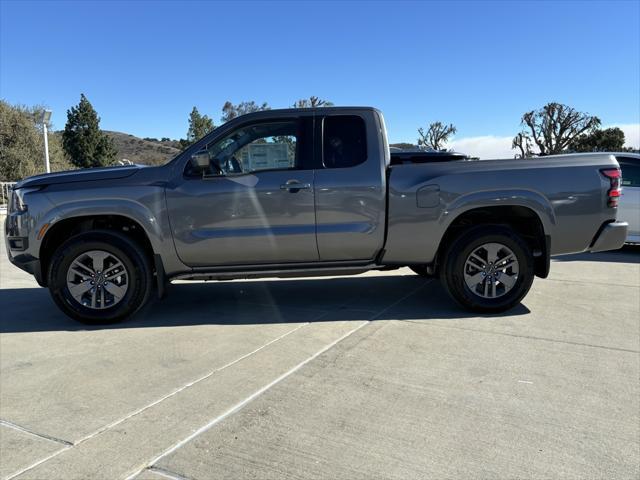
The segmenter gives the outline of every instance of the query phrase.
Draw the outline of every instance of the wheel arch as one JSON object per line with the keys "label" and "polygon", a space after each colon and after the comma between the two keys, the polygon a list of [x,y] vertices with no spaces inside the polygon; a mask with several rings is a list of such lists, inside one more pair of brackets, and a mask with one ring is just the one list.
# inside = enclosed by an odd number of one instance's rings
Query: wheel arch
{"label": "wheel arch", "polygon": [[530,205],[515,204],[503,205],[488,204],[483,206],[470,207],[461,212],[450,221],[441,239],[436,256],[436,270],[442,262],[447,246],[451,244],[453,240],[471,228],[482,225],[487,226],[493,225],[500,226],[506,226],[512,229],[522,237],[532,251],[534,257],[535,275],[542,278],[546,278],[549,272],[550,258],[550,233],[546,225],[550,219],[546,222],[541,217]]}
{"label": "wheel arch", "polygon": [[42,274],[43,286],[47,286],[48,272],[52,256],[57,248],[68,239],[78,234],[94,230],[110,230],[124,235],[140,246],[149,260],[151,265],[157,265],[157,252],[146,229],[139,221],[129,216],[120,214],[98,214],[94,215],[86,214],[64,218],[53,223],[47,230],[41,241],[39,252],[40,267]]}

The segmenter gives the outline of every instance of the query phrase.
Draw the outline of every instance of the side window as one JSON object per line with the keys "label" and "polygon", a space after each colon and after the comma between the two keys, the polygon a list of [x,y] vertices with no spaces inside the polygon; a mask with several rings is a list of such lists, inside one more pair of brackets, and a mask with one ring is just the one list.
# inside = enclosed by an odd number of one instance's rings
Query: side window
{"label": "side window", "polygon": [[640,187],[640,161],[636,162],[632,162],[619,159],[622,175],[622,186],[633,187]]}
{"label": "side window", "polygon": [[[205,175],[229,175],[256,172],[264,170],[279,170],[294,169],[298,167],[299,123],[295,120],[264,122],[242,126],[224,137],[206,146],[199,154],[206,154],[209,159],[209,169]],[[188,162],[185,174],[189,176],[199,176]]]}
{"label": "side window", "polygon": [[343,115],[325,117],[323,125],[323,163],[325,168],[346,168],[355,166],[364,163],[367,159],[366,136],[366,129],[364,120],[360,116]]}

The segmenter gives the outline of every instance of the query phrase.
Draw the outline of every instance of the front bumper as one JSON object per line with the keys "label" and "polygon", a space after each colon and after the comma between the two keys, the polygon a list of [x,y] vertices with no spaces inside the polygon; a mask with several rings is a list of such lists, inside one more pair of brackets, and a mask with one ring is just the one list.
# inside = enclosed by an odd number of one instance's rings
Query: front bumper
{"label": "front bumper", "polygon": [[39,259],[33,255],[33,249],[29,241],[29,234],[31,233],[30,222],[25,222],[25,217],[20,215],[12,214],[8,214],[5,220],[5,246],[7,255],[10,262],[17,267],[33,275],[36,279],[39,285],[44,286],[44,280],[42,275],[41,264]]}
{"label": "front bumper", "polygon": [[588,250],[592,252],[598,252],[610,250],[615,250],[621,248],[624,244],[627,237],[628,223],[624,222],[612,222],[604,225],[596,236],[592,245]]}

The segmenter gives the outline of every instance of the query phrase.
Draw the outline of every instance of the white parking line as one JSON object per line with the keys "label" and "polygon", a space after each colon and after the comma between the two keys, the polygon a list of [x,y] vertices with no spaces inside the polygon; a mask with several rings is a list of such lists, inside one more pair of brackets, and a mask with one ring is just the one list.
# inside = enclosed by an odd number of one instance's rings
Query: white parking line
{"label": "white parking line", "polygon": [[171,446],[156,457],[128,475],[124,480],[132,480],[144,470],[154,466],[158,462],[198,436],[243,408],[246,405],[318,357],[371,322],[379,318],[387,311],[400,303],[421,289],[433,280],[428,280],[399,299],[381,310],[371,318],[330,343],[314,354],[298,364],[268,384],[261,388],[203,426],[182,440]]}

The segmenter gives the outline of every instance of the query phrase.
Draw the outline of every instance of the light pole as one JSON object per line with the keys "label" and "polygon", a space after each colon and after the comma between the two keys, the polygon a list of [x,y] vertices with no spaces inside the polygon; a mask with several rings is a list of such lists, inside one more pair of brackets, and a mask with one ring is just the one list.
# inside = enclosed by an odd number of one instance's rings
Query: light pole
{"label": "light pole", "polygon": [[45,155],[45,163],[46,173],[50,173],[50,166],[48,144],[47,125],[50,119],[51,115],[51,110],[44,110],[42,114],[41,120],[43,125],[44,143]]}

